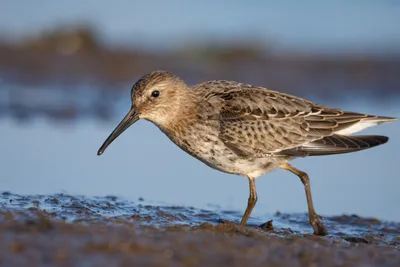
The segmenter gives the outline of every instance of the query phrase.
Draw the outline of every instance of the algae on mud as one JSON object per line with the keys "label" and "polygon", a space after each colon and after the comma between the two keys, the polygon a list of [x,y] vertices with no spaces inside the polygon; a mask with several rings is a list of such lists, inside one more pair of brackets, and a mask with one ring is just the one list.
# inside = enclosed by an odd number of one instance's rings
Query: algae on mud
{"label": "algae on mud", "polygon": [[27,265],[32,266],[54,265],[61,266],[196,266],[200,265],[207,266],[223,265],[240,266],[246,265],[255,266],[269,264],[276,266],[308,266],[314,264],[318,266],[397,266],[400,261],[400,223],[384,222],[376,219],[362,218],[354,215],[346,216],[328,217],[326,221],[332,232],[328,237],[311,236],[306,214],[275,214],[264,230],[256,225],[263,221],[258,218],[252,218],[253,225],[242,231],[232,221],[239,222],[241,213],[232,211],[210,211],[184,207],[144,205],[142,200],[135,204],[113,196],[99,197],[70,196],[64,194],[23,196],[5,192],[0,195],[0,265],[5,266]]}

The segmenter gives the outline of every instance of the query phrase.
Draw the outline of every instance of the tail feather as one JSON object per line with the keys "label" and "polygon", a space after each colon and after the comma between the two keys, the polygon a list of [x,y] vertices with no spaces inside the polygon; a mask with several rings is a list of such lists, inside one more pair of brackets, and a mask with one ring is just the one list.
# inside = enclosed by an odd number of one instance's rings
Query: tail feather
{"label": "tail feather", "polygon": [[383,144],[387,142],[389,138],[385,136],[373,135],[354,136],[336,135],[331,135],[333,136],[328,136],[310,143],[288,150],[282,151],[283,154],[293,156],[298,156],[302,157],[307,156],[314,156],[327,155],[347,153],[354,152],[366,149],[377,146]]}
{"label": "tail feather", "polygon": [[390,117],[378,116],[368,115],[364,115],[368,117],[360,119],[355,116],[351,117],[352,116],[343,116],[339,118],[337,118],[338,126],[336,130],[335,129],[335,134],[345,135],[349,135],[363,130],[369,127],[378,125],[383,123],[392,122],[396,120],[396,118]]}

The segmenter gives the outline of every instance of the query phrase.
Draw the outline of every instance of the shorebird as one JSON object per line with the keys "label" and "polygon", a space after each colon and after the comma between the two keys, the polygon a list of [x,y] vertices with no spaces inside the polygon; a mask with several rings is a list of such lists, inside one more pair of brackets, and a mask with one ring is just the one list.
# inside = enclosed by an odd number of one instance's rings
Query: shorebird
{"label": "shorebird", "polygon": [[153,123],[173,141],[180,148],[209,166],[226,173],[241,175],[248,179],[250,192],[247,207],[240,223],[241,229],[245,226],[257,200],[255,181],[260,176],[277,168],[288,170],[299,177],[304,186],[308,207],[309,221],[313,228],[315,235],[326,235],[327,231],[321,221],[322,217],[315,212],[311,192],[309,176],[291,165],[287,162],[299,157],[339,154],[358,151],[373,147],[388,142],[388,137],[376,135],[350,135],[368,127],[395,120],[395,118],[362,114],[323,106],[295,96],[237,82],[221,80],[204,82],[190,87],[177,76],[165,71],[154,71],[143,76],[134,84],[131,90],[132,106],[127,114],[105,141],[98,151],[98,155],[102,155],[105,150],[118,136],[139,119],[144,119]]}

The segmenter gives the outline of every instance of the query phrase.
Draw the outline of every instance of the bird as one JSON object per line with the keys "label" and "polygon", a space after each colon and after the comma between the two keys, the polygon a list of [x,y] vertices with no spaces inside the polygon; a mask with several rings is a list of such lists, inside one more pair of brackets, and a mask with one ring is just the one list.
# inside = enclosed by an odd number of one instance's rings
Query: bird
{"label": "bird", "polygon": [[393,117],[377,116],[341,110],[320,105],[302,98],[261,87],[233,81],[221,80],[206,81],[189,87],[182,79],[169,72],[158,70],[143,75],[131,88],[131,109],[108,137],[98,151],[97,155],[102,155],[106,148],[122,133],[139,119],[148,120],[157,126],[170,140],[187,153],[201,161],[210,167],[226,173],[240,175],[246,177],[249,183],[249,196],[246,209],[240,223],[240,229],[244,229],[258,198],[255,183],[257,178],[278,168],[286,170],[298,176],[303,184],[307,201],[309,222],[316,236],[329,234],[322,222],[324,218],[316,213],[312,198],[309,175],[288,163],[294,158],[339,154],[359,151],[387,143],[389,137],[377,135],[352,135],[368,127],[397,120]]}

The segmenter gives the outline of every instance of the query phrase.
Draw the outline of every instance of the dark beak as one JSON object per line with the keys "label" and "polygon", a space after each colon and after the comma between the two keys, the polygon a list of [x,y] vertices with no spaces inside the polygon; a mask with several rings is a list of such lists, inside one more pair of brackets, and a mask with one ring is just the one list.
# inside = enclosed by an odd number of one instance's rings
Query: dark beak
{"label": "dark beak", "polygon": [[103,144],[98,151],[97,155],[102,155],[106,148],[121,134],[130,126],[138,120],[139,120],[139,115],[135,107],[132,106],[130,110],[126,116],[123,119],[109,136]]}

